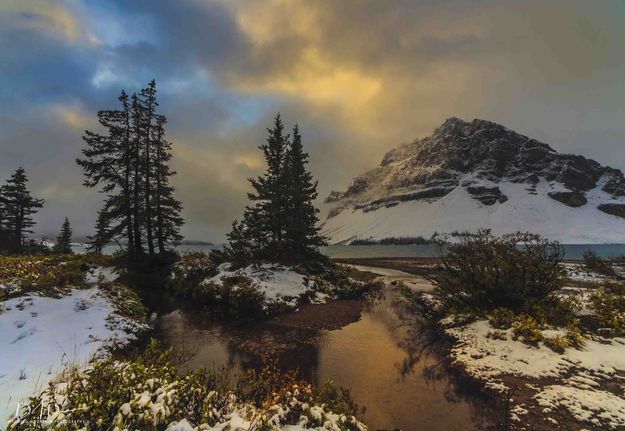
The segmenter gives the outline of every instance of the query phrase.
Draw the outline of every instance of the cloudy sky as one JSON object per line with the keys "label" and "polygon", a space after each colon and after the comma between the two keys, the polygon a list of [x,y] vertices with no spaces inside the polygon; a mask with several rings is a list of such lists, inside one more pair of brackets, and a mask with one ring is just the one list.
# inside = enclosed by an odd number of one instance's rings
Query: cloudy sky
{"label": "cloudy sky", "polygon": [[175,185],[185,208],[187,238],[221,241],[232,220],[241,215],[248,186],[245,179],[264,169],[257,147],[274,113],[281,112],[288,126],[298,121],[322,197],[333,189],[344,189],[352,177],[377,164],[385,152],[403,142],[426,136],[447,117],[486,118],[547,142],[560,151],[580,153],[617,168],[625,169],[625,2],[620,0],[503,1],[379,0],[130,0],[108,1],[0,0],[0,173],[3,180],[20,164],[28,171],[34,194],[48,201],[39,216],[39,234],[54,234],[67,214],[79,236],[90,233],[101,196],[81,186],[81,171],[73,161],[81,153],[83,129],[95,127],[96,111],[114,107],[120,90],[135,91],[154,77],[158,81],[161,110],[169,119],[168,137],[174,142]]}

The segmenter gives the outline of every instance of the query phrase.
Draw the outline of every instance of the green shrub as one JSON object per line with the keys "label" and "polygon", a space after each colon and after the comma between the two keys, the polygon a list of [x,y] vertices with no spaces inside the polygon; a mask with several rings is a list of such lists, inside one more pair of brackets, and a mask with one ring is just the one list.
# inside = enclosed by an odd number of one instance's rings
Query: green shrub
{"label": "green shrub", "polygon": [[552,337],[544,337],[543,342],[545,346],[549,348],[555,352],[560,354],[564,353],[565,349],[570,346],[569,342],[566,337],[561,336],[557,335]]}
{"label": "green shrub", "polygon": [[580,323],[579,319],[575,319],[567,325],[566,329],[566,333],[565,337],[569,345],[578,349],[582,347],[585,342],[585,338],[582,333],[580,327]]}
{"label": "green shrub", "polygon": [[537,346],[540,341],[543,341],[543,335],[540,329],[539,323],[532,317],[525,314],[521,314],[516,319],[512,326],[512,336],[514,340],[519,340],[528,345]]}
{"label": "green shrub", "polygon": [[604,327],[612,329],[614,335],[620,336],[625,335],[625,283],[605,282],[602,286],[594,291],[591,295],[589,301],[591,309],[598,324]]}
{"label": "green shrub", "polygon": [[492,327],[499,329],[507,329],[511,327],[515,317],[514,313],[509,309],[501,307],[494,309],[489,320]]}
{"label": "green shrub", "polygon": [[565,270],[560,264],[563,257],[563,250],[559,243],[544,239],[537,235],[528,233],[517,233],[494,237],[487,229],[474,234],[463,234],[458,236],[460,242],[446,246],[442,249],[441,263],[428,277],[435,286],[433,293],[446,308],[462,312],[469,310],[479,313],[487,313],[499,307],[504,307],[516,312],[528,312],[536,304],[554,301],[553,293],[561,287],[565,279]]}
{"label": "green shrub", "polygon": [[579,297],[575,296],[565,298],[555,297],[548,302],[538,303],[532,306],[528,313],[534,317],[539,321],[555,326],[559,327],[568,325],[575,320],[581,308],[581,303]]}

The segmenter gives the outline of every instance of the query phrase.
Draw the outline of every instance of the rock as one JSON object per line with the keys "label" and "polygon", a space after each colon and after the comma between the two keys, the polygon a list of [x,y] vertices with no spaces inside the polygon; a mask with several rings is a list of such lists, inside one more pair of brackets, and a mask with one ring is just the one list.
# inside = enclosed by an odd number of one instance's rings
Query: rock
{"label": "rock", "polygon": [[476,199],[485,205],[493,205],[498,202],[502,203],[508,200],[507,196],[505,196],[497,186],[493,187],[479,186],[467,186],[466,189],[472,197]]}
{"label": "rock", "polygon": [[571,207],[579,207],[585,205],[587,202],[587,200],[583,193],[576,191],[561,191],[559,192],[549,192],[548,195],[551,198]]}
{"label": "rock", "polygon": [[326,203],[330,203],[335,202],[339,200],[343,197],[343,193],[336,191],[331,191],[324,201]]}
{"label": "rock", "polygon": [[625,218],[625,204],[608,203],[606,204],[600,204],[597,208],[602,211],[608,214],[619,217],[624,218]]}

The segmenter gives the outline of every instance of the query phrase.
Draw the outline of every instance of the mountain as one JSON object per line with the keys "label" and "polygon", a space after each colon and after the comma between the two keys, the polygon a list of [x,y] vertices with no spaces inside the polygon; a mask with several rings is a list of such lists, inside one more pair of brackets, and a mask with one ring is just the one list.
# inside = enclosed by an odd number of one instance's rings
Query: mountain
{"label": "mountain", "polygon": [[430,136],[388,151],[379,166],[355,178],[345,192],[332,191],[323,204],[326,215],[322,231],[332,243],[348,243],[356,239],[380,239],[392,237],[415,236],[430,237],[434,232],[443,233],[490,228],[496,234],[517,231],[532,231],[565,243],[625,243],[625,177],[620,170],[604,166],[584,156],[558,153],[546,144],[515,132],[499,124],[479,119],[468,122],[450,117]]}

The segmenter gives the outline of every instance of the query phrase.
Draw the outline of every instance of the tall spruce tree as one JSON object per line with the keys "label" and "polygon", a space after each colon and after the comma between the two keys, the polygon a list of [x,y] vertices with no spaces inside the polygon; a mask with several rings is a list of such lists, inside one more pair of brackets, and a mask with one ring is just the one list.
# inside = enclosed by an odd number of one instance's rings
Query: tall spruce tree
{"label": "tall spruce tree", "polygon": [[97,235],[101,241],[105,243],[125,234],[127,241],[129,254],[133,254],[135,250],[135,242],[131,234],[132,214],[132,185],[131,181],[132,169],[132,154],[130,150],[131,128],[131,114],[127,94],[123,90],[118,100],[121,104],[121,110],[107,110],[99,111],[97,115],[100,125],[107,131],[106,135],[86,130],[83,139],[88,146],[82,152],[85,158],[76,160],[82,168],[86,178],[83,184],[88,187],[92,188],[100,185],[102,193],[106,195],[104,206],[98,215],[98,225],[107,227]]}
{"label": "tall spruce tree", "polygon": [[165,116],[157,114],[156,83],[153,79],[147,87],[129,99],[124,91],[120,97],[121,109],[97,112],[100,123],[106,130],[105,134],[87,131],[83,138],[87,145],[83,152],[84,158],[76,160],[86,175],[85,185],[89,187],[101,186],[101,190],[106,196],[103,207],[98,213],[96,233],[93,237],[94,250],[100,250],[107,242],[125,240],[129,255],[136,256],[147,252],[151,255],[155,254],[157,244],[159,253],[165,252],[168,246],[174,245],[181,240],[179,230],[182,223],[180,202],[174,199],[169,179],[175,173],[171,171],[168,164],[171,158],[171,143],[164,139]]}
{"label": "tall spruce tree", "polygon": [[141,134],[143,167],[144,195],[145,226],[148,251],[150,255],[153,255],[155,250],[154,245],[153,215],[151,200],[153,192],[152,188],[154,164],[153,163],[154,155],[152,138],[153,130],[153,123],[155,119],[158,104],[156,100],[156,83],[153,79],[147,87],[141,90],[139,97],[141,120],[141,130],[137,133]]}
{"label": "tall spruce tree", "polygon": [[252,203],[246,207],[242,221],[233,223],[232,231],[228,235],[229,244],[226,250],[233,258],[241,260],[249,259],[268,260],[297,261],[318,256],[316,248],[325,244],[323,237],[319,235],[317,211],[312,202],[317,197],[316,184],[307,168],[308,156],[303,150],[298,127],[294,128],[292,142],[289,142],[289,136],[284,133],[284,126],[279,114],[275,117],[273,128],[268,130],[267,142],[259,147],[263,152],[267,166],[265,174],[249,180],[254,190],[248,196]]}
{"label": "tall spruce tree", "polygon": [[68,254],[72,253],[71,245],[72,231],[69,220],[66,216],[62,225],[61,230],[56,240],[53,250],[55,253],[59,253]]}
{"label": "tall spruce tree", "polygon": [[156,233],[156,239],[159,253],[164,253],[169,246],[174,246],[179,243],[182,238],[180,234],[180,228],[184,222],[180,214],[182,207],[182,203],[174,198],[174,189],[168,180],[177,173],[171,170],[168,164],[172,157],[171,150],[171,143],[164,138],[164,126],[167,121],[166,117],[158,114],[153,130],[152,142],[154,147],[153,152],[153,184],[152,191],[154,196],[151,202],[153,209],[150,213],[154,219],[153,223]]}
{"label": "tall spruce tree", "polygon": [[43,206],[45,200],[32,197],[27,187],[28,179],[23,168],[19,167],[1,188],[0,196],[2,196],[6,235],[7,237],[7,250],[11,252],[21,252],[26,242],[27,233],[32,233],[31,227],[35,225],[32,216],[37,210]]}
{"label": "tall spruce tree", "polygon": [[317,182],[313,180],[312,174],[306,168],[309,158],[308,154],[304,152],[299,131],[298,125],[294,126],[292,140],[286,154],[284,168],[284,172],[286,187],[284,191],[287,201],[285,224],[286,247],[288,255],[297,261],[317,253],[317,247],[327,244],[324,239],[319,233],[318,220],[318,210],[312,202],[317,198]]}
{"label": "tall spruce tree", "polygon": [[268,135],[266,142],[258,147],[263,151],[267,167],[266,172],[261,176],[249,179],[254,191],[247,196],[255,205],[248,208],[244,217],[244,221],[250,234],[256,239],[258,248],[269,257],[281,255],[284,244],[285,212],[286,208],[285,183],[286,178],[283,173],[283,169],[289,136],[284,134],[284,127],[279,113],[274,119],[274,128],[267,129]]}

